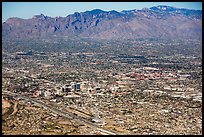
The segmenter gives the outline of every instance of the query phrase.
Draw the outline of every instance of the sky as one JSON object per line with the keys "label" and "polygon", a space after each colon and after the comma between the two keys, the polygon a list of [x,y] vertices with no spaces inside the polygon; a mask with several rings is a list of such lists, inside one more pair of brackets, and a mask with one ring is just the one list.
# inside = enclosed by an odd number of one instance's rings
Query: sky
{"label": "sky", "polygon": [[56,17],[58,16],[65,17],[70,14],[72,14],[75,12],[83,12],[88,10],[97,9],[101,9],[105,11],[115,10],[119,12],[123,10],[129,10],[136,9],[149,8],[153,6],[164,5],[171,6],[179,8],[185,8],[189,9],[202,10],[202,2],[2,2],[2,22],[5,22],[8,18],[13,17],[17,17],[25,19],[31,18],[35,15],[38,15],[43,14],[50,17]]}

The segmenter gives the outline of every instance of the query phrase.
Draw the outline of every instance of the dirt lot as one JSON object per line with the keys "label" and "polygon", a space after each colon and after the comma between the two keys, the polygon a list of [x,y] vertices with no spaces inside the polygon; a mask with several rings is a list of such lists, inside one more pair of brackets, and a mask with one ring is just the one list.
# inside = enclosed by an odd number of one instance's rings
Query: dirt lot
{"label": "dirt lot", "polygon": [[4,114],[8,111],[11,106],[11,103],[8,101],[3,99],[2,102],[2,114]]}

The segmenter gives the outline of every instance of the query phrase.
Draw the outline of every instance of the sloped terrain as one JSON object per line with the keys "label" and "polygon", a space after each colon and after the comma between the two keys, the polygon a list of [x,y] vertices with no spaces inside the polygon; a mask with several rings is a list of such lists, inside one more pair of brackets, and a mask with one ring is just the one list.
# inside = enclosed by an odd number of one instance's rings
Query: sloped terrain
{"label": "sloped terrain", "polygon": [[79,13],[77,12],[66,17],[57,17],[53,18],[43,15],[44,14],[34,16],[30,19],[11,18],[4,22],[2,26],[3,39],[12,38],[24,39],[31,38],[35,38],[68,37],[83,37],[105,39],[109,39],[116,38],[114,39],[129,38],[133,39],[138,38],[158,38],[171,39],[175,38],[184,39],[201,39],[202,35],[202,11],[198,10],[181,9],[167,6],[156,6],[158,7],[145,8],[141,10],[134,10],[124,11],[118,12],[113,10],[111,11],[103,11],[99,9]]}

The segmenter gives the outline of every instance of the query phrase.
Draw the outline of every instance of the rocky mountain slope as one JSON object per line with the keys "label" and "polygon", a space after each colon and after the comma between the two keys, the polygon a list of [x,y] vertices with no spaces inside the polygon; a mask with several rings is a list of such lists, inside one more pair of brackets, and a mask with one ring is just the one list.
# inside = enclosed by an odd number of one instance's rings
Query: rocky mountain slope
{"label": "rocky mountain slope", "polygon": [[202,39],[202,10],[197,10],[181,9],[173,7],[165,6],[156,6],[149,8],[145,8],[141,10],[129,10],[118,12],[113,10],[111,11],[105,11],[98,9],[93,10],[79,13],[77,12],[73,14],[69,15],[65,17],[56,17],[54,18],[43,15],[43,14],[34,16],[30,19],[23,19],[15,17],[14,18],[10,18],[2,24],[2,29],[3,39],[7,39],[16,38],[20,39],[37,38],[43,38],[62,37],[66,38],[75,37],[83,37],[104,39],[108,39],[117,38],[115,39],[128,38],[132,39],[139,38],[146,38],[179,39]]}

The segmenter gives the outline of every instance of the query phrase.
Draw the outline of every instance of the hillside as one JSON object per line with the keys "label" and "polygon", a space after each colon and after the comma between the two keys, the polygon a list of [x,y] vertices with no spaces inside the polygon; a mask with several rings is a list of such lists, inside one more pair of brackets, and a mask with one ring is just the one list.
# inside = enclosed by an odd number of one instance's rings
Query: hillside
{"label": "hillside", "polygon": [[111,11],[104,11],[99,9],[95,9],[91,11],[87,11],[79,13],[77,12],[73,14],[69,15],[65,17],[56,17],[54,18],[43,15],[43,14],[34,16],[30,19],[23,19],[15,17],[9,19],[2,24],[2,29],[3,39],[11,39],[15,38],[22,39],[39,38],[44,38],[49,39],[53,37],[61,37],[66,38],[75,37],[107,39],[119,39],[152,38],[172,39],[176,38],[183,39],[202,39],[202,11],[198,10],[181,9],[173,7],[165,6],[156,6],[149,8],[145,8],[141,10],[131,10],[118,12],[113,10]]}

